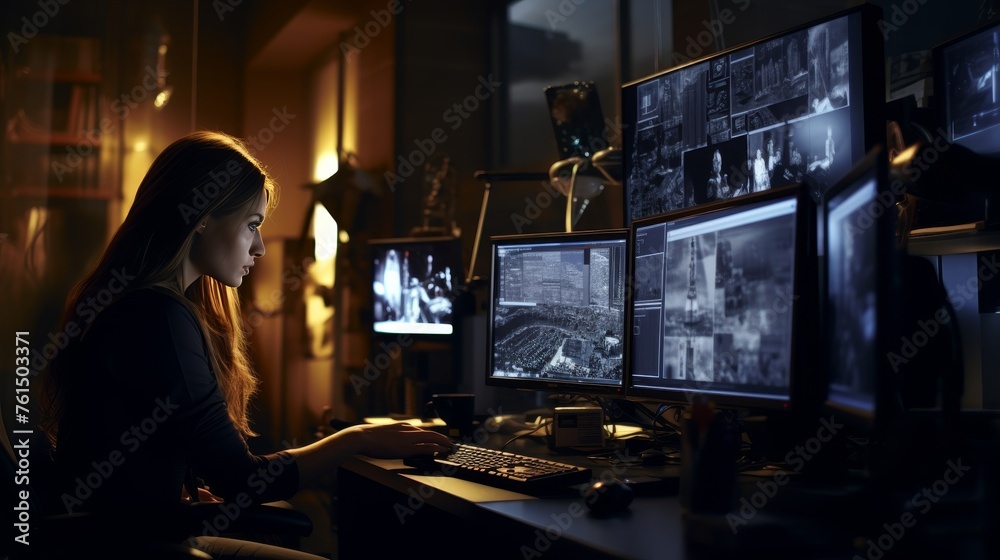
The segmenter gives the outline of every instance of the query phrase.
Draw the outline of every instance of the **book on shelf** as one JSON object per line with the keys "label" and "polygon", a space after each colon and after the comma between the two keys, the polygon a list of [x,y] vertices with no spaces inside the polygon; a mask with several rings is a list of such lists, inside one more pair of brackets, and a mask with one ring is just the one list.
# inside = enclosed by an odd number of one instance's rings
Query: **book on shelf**
{"label": "book on shelf", "polygon": [[22,69],[22,74],[42,75],[66,73],[87,75],[100,73],[100,38],[84,36],[60,36],[39,34],[23,47],[21,54],[15,60],[15,65]]}
{"label": "book on shelf", "polygon": [[971,233],[983,230],[985,226],[985,221],[976,221],[967,223],[939,226],[918,228],[910,231],[910,236],[913,237],[960,233]]}

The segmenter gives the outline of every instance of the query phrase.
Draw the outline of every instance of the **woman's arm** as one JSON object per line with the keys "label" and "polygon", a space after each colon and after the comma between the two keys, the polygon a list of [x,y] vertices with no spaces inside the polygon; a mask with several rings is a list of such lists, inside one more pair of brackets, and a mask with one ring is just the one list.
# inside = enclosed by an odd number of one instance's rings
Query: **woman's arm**
{"label": "woman's arm", "polygon": [[352,426],[307,446],[287,450],[295,460],[299,469],[300,488],[322,476],[332,473],[336,467],[352,456],[359,454],[377,458],[402,458],[414,455],[448,451],[452,446],[451,441],[445,436],[436,432],[421,429],[405,423]]}

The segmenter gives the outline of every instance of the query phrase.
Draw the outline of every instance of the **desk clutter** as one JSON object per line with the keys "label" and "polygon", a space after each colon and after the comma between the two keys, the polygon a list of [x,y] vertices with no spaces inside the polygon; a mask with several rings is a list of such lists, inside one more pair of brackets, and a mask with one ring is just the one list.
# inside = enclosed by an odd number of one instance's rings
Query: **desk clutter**
{"label": "desk clutter", "polygon": [[[729,556],[818,558],[877,557],[892,550],[903,557],[918,557],[928,551],[979,559],[988,547],[998,544],[984,530],[996,515],[982,508],[983,495],[997,497],[1000,452],[992,444],[1000,430],[1000,419],[989,416],[968,420],[962,429],[963,442],[927,442],[934,447],[924,449],[933,468],[917,466],[878,473],[869,469],[870,443],[858,438],[858,431],[831,418],[820,420],[811,437],[784,446],[783,455],[773,454],[774,430],[763,419],[737,416],[703,401],[652,412],[645,419],[634,404],[607,399],[601,407],[635,419],[605,424],[605,441],[600,447],[557,448],[544,410],[476,419],[478,437],[474,443],[457,442],[452,454],[409,458],[392,471],[419,485],[394,503],[411,503],[414,495],[435,505],[437,496],[470,501],[479,507],[518,511],[525,516],[534,509],[575,512],[578,522],[596,523],[593,529],[565,527],[561,539],[588,542],[594,530],[608,536],[648,530],[634,516],[658,511],[659,524],[676,526],[685,552],[681,557],[664,550],[635,557],[688,558]],[[423,489],[421,475],[475,481],[475,486],[433,484],[433,491]],[[514,493],[500,494],[470,490],[480,484]],[[923,424],[927,434],[936,432],[932,423]],[[562,557],[561,547],[552,548],[552,557]]]}
{"label": "desk clutter", "polygon": [[[427,473],[436,469],[532,495],[505,512],[516,517],[548,500],[584,500],[589,507],[565,510],[590,530],[559,526],[561,539],[614,556],[659,557],[590,535],[635,531],[653,503],[680,527],[686,558],[700,550],[710,556],[881,557],[886,554],[995,557],[997,513],[1000,435],[995,349],[988,348],[1000,300],[994,277],[998,220],[988,210],[995,191],[977,179],[997,166],[996,47],[1000,24],[996,21],[936,49],[933,58],[945,108],[936,122],[897,99],[886,102],[882,9],[867,3],[622,85],[621,151],[607,146],[597,92],[590,81],[545,88],[561,156],[546,175],[479,171],[486,187],[464,294],[480,288],[486,300],[467,307],[483,312],[483,338],[460,331],[428,311],[422,331],[456,332],[464,347],[461,390],[476,394],[476,423],[444,421],[446,434],[460,434],[454,455],[407,460]],[[472,283],[491,181],[542,181],[548,198],[566,198],[566,231],[521,231],[489,237],[489,279]],[[614,191],[623,197],[622,227],[574,231],[587,204]],[[549,395],[553,405],[518,416],[479,390]],[[414,282],[412,311],[435,307]],[[430,279],[441,258],[414,251]],[[533,476],[550,477],[536,492],[524,491]],[[481,414],[486,404],[508,412]],[[455,325],[476,325],[456,313]],[[432,378],[427,367],[412,377]]]}

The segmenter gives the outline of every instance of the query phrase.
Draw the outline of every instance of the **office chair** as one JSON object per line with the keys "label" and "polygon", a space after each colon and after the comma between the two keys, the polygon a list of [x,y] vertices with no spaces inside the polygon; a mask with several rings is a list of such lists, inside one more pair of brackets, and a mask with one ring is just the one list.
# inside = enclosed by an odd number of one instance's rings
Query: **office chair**
{"label": "office chair", "polygon": [[[29,479],[35,482],[32,487],[17,484],[18,459],[0,416],[0,442],[3,448],[0,460],[0,475],[3,479],[2,492],[7,499],[2,502],[20,506],[24,501],[29,517],[28,547],[15,542],[12,535],[0,544],[0,558],[33,560],[38,559],[84,557],[99,558],[131,558],[149,560],[212,559],[208,554],[184,543],[184,539],[199,535],[220,516],[230,520],[227,532],[246,534],[276,534],[297,537],[309,536],[313,527],[310,518],[301,512],[269,505],[257,505],[241,509],[235,519],[223,509],[223,504],[199,502],[179,505],[171,508],[140,508],[109,513],[78,512],[47,515],[37,493],[49,459],[47,445],[39,434],[34,434],[29,444]],[[19,492],[30,491],[26,500],[21,500]],[[13,522],[17,522],[17,511],[13,511]]]}

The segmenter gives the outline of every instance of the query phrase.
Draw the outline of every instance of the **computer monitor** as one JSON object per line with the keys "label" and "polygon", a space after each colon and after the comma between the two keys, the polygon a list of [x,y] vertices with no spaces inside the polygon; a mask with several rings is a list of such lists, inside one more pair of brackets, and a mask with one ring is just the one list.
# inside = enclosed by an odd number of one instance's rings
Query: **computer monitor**
{"label": "computer monitor", "polygon": [[544,90],[557,145],[559,159],[574,157],[590,158],[595,153],[608,147],[608,139],[604,133],[605,125],[603,113],[594,83],[577,81],[569,84],[548,86]]}
{"label": "computer monitor", "polygon": [[895,231],[896,211],[888,177],[887,164],[884,149],[875,149],[844,178],[828,191],[822,203],[823,226],[822,267],[822,310],[828,385],[826,405],[846,422],[874,430],[878,412],[891,390],[889,380],[899,376],[903,350],[899,349],[898,324],[899,262]]}
{"label": "computer monitor", "polygon": [[782,33],[738,46],[623,85],[622,89],[625,225],[636,219],[801,182],[810,183],[817,201],[822,192],[850,170],[874,145],[884,144],[885,69],[883,39],[877,25],[882,9],[868,3]]}
{"label": "computer monitor", "polygon": [[881,188],[885,188],[883,157],[864,162],[828,192],[823,204],[824,227],[822,256],[824,263],[824,324],[828,374],[828,393],[826,401],[831,406],[867,420],[873,419],[876,408],[878,369],[883,362],[885,337],[880,334],[887,327],[878,320],[885,317],[878,307],[887,304],[885,288],[888,281],[884,268],[895,238],[888,218],[896,209],[881,207],[878,197]]}
{"label": "computer monitor", "polygon": [[623,395],[623,365],[625,350],[626,257],[629,253],[629,232],[626,228],[565,233],[527,234],[492,237],[492,279],[489,308],[487,385],[544,391]]}
{"label": "computer monitor", "polygon": [[948,140],[961,145],[981,155],[1000,156],[1000,78],[997,74],[1000,70],[1000,20],[995,20],[936,46],[933,50],[935,71],[936,99],[940,120]]}
{"label": "computer monitor", "polygon": [[369,241],[372,269],[373,332],[377,334],[407,334],[423,336],[445,336],[453,334],[453,308],[463,276],[460,239],[455,237],[415,237],[411,238],[378,239]]}
{"label": "computer monitor", "polygon": [[816,388],[806,361],[814,357],[809,318],[815,303],[815,281],[816,205],[802,185],[794,185],[634,221],[631,230],[634,250],[630,273],[635,286],[630,303],[630,359],[627,365],[627,396],[666,403],[687,404],[697,397],[709,399],[721,406],[760,411],[791,411],[795,401],[805,398],[810,387]]}

